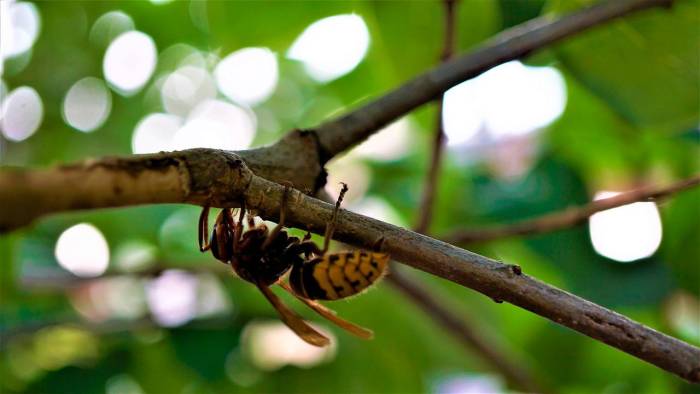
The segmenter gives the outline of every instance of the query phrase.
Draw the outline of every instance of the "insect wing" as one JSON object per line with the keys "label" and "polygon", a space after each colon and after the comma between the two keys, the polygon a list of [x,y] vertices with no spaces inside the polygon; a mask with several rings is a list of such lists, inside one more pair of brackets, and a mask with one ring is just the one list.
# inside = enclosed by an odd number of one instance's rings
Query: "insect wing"
{"label": "insect wing", "polygon": [[308,343],[315,346],[322,347],[326,346],[330,343],[329,339],[315,330],[302,320],[302,318],[284,304],[272,291],[269,287],[258,283],[257,286],[271,304],[275,308],[283,322],[303,340]]}
{"label": "insect wing", "polygon": [[317,302],[302,297],[292,290],[287,283],[279,282],[279,285],[288,292],[293,295],[317,313],[328,320],[335,324],[339,327],[360,338],[365,339],[372,339],[374,334],[371,330],[364,328],[353,323],[338,317],[334,311]]}

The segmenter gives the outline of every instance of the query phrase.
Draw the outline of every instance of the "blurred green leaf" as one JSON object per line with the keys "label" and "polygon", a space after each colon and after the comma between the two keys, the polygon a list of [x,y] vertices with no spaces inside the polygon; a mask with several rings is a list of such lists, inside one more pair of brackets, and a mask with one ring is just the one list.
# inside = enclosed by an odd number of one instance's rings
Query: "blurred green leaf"
{"label": "blurred green leaf", "polygon": [[[646,11],[581,34],[556,47],[556,51],[564,66],[589,89],[603,99],[617,112],[635,125],[647,127],[658,127],[665,131],[676,132],[680,129],[696,125],[699,119],[700,63],[700,31],[697,27],[700,23],[700,2],[693,0],[679,0],[667,9],[655,9]],[[550,0],[547,10],[558,14],[568,12],[594,2],[589,0],[569,1]]]}
{"label": "blurred green leaf", "polygon": [[537,17],[541,12],[547,0],[499,0],[504,28],[511,27]]}
{"label": "blurred green leaf", "polygon": [[663,256],[675,272],[675,276],[681,285],[687,290],[700,298],[700,271],[697,263],[700,259],[700,219],[700,190],[691,190],[676,197],[664,211],[664,241],[662,245]]}

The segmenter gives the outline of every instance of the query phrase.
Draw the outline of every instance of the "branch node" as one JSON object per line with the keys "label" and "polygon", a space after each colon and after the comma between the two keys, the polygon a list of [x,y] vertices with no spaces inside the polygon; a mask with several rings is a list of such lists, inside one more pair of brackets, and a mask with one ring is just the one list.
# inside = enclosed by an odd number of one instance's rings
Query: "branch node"
{"label": "branch node", "polygon": [[188,198],[191,193],[191,177],[189,169],[185,161],[179,158],[175,158],[177,165],[177,169],[184,198]]}
{"label": "branch node", "polygon": [[516,264],[512,264],[514,265],[509,265],[509,267],[512,273],[518,276],[522,275],[522,267]]}

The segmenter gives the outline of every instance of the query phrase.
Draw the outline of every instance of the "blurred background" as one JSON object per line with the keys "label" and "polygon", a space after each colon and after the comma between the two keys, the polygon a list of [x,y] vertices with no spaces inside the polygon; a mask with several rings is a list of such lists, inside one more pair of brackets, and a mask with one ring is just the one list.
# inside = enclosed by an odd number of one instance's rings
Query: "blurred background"
{"label": "blurred background", "polygon": [[[288,296],[285,300],[333,338],[331,347],[319,350],[300,341],[281,323],[259,292],[196,247],[197,206],[162,205],[61,214],[42,219],[30,227],[0,237],[0,390],[4,393],[145,393],[296,392],[497,393],[515,390],[476,353],[468,351],[401,294],[384,282],[360,297],[330,305],[343,317],[374,330],[376,338],[366,343],[329,326]],[[312,127],[381,94],[434,65],[442,49],[444,11],[441,2],[355,2],[93,1],[26,2],[2,0],[0,4],[0,97],[0,162],[4,166],[42,167],[94,157],[206,147],[238,150],[272,143],[294,127]],[[583,34],[520,61],[508,62],[446,92],[443,113],[448,143],[431,233],[438,237],[458,228],[510,222],[579,205],[640,186],[667,184],[700,171],[699,92],[700,2],[680,0],[669,10],[651,10]],[[586,225],[535,237],[469,245],[469,249],[501,261],[520,264],[527,273],[695,345],[700,345],[700,190],[690,190],[662,203],[642,202],[595,214]],[[699,391],[659,369],[528,312],[418,272],[416,276],[457,315],[467,317],[515,363],[527,367],[543,386],[560,393],[687,393]],[[334,195],[340,180],[351,185],[345,208],[408,228],[416,221],[436,115],[434,106],[426,106],[391,125],[345,155],[329,163],[329,192]],[[458,49],[463,52],[504,29],[543,14],[553,15],[583,6],[589,1],[501,0],[461,0],[457,6]]]}

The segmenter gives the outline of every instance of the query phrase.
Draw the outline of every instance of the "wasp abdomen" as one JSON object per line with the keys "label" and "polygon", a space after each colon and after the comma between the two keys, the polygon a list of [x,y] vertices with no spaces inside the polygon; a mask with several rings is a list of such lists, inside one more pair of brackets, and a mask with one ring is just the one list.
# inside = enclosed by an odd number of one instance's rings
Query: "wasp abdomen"
{"label": "wasp abdomen", "polygon": [[337,300],[358,294],[382,277],[385,272],[389,259],[388,255],[380,253],[372,253],[361,250],[355,250],[329,254],[294,268],[290,276],[290,283],[295,290],[309,299],[330,300]]}

